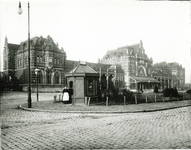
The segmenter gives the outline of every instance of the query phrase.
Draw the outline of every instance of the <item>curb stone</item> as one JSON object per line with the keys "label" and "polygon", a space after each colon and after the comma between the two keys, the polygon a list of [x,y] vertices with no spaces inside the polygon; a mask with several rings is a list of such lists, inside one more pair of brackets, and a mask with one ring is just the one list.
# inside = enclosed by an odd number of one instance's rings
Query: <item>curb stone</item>
{"label": "curb stone", "polygon": [[118,113],[135,113],[148,112],[161,111],[170,109],[174,109],[183,107],[187,107],[191,106],[191,104],[187,104],[189,105],[180,106],[172,107],[165,108],[151,109],[143,110],[127,111],[68,111],[56,110],[52,110],[36,109],[23,107],[22,105],[19,105],[18,108],[26,111],[32,111],[45,112],[60,113],[108,113],[106,114],[112,113],[110,114],[115,113],[115,114]]}

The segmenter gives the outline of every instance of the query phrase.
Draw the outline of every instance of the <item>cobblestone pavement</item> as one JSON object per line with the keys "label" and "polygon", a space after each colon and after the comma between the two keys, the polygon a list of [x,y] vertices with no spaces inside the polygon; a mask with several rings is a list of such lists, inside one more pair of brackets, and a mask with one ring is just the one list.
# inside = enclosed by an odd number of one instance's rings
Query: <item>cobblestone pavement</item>
{"label": "cobblestone pavement", "polygon": [[17,100],[8,99],[4,100],[1,96],[1,146],[2,150],[46,150],[75,149],[162,149],[191,149],[191,107],[184,107],[175,109],[145,113],[114,114],[70,114],[62,113],[40,112],[34,112],[21,110],[17,108],[17,105],[25,102],[21,99]]}

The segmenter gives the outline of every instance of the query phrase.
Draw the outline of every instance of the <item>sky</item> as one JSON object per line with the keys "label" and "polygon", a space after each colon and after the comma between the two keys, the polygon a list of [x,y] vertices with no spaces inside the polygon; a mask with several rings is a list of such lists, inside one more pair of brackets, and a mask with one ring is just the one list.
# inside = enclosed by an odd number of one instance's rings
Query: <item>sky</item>
{"label": "sky", "polygon": [[[154,63],[165,61],[168,62],[177,62],[185,68],[186,76],[186,83],[191,83],[191,10],[190,12],[191,5],[190,1],[144,1],[122,0],[37,0],[30,0],[30,37],[41,36],[46,37],[49,35],[53,38],[54,42],[59,44],[59,48],[63,47],[67,55],[67,59],[79,61],[80,60],[91,62],[96,62],[104,56],[108,50],[112,50],[120,47],[138,43],[142,40],[145,51],[149,58],[153,58]],[[24,13],[20,15],[17,12],[19,1],[7,0],[0,0],[0,45],[1,57],[3,49],[6,35],[9,43],[20,44],[20,42],[27,40],[28,36],[28,1],[24,0],[21,1],[21,5]],[[2,57],[1,59],[1,66],[2,64]]]}

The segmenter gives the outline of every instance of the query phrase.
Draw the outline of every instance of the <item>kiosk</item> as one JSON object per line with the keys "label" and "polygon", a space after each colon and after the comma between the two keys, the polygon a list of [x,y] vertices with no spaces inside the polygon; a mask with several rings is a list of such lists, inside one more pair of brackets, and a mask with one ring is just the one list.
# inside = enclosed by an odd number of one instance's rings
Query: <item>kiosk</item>
{"label": "kiosk", "polygon": [[94,97],[94,98],[98,96],[98,89],[99,75],[94,69],[89,66],[88,66],[86,62],[81,62],[77,65],[78,66],[64,76],[67,78],[67,85],[69,85],[69,88],[72,92],[72,104],[76,104],[83,105],[85,104],[85,99]]}

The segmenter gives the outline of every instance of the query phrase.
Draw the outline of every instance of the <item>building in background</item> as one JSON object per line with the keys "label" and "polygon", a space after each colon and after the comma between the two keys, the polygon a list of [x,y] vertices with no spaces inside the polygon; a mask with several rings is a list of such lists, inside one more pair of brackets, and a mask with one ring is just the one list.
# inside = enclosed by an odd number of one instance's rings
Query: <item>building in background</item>
{"label": "building in background", "polygon": [[[30,61],[31,69],[31,83],[34,84],[37,82],[36,80],[37,78],[34,71],[36,68],[40,69],[40,72],[38,76],[38,81],[40,85],[41,83],[41,86],[60,85],[61,89],[64,82],[64,73],[66,57],[66,53],[65,53],[63,48],[59,49],[57,44],[53,41],[53,39],[49,36],[46,38],[41,37],[37,37],[31,38],[30,43],[30,57],[31,63]],[[23,90],[26,90],[28,85],[28,51],[28,41],[24,41],[19,44],[19,45],[8,43],[8,39],[6,37],[5,42],[3,59],[4,63],[4,67],[3,68],[6,80],[8,82],[17,86],[17,84],[22,85]]]}
{"label": "building in background", "polygon": [[176,87],[180,89],[184,89],[185,85],[185,68],[181,67],[183,66],[181,65],[176,62],[172,63],[169,63],[169,67],[172,73],[172,87]]}
{"label": "building in background", "polygon": [[[65,74],[69,72],[76,67],[80,61],[66,60],[66,54],[63,48],[59,49],[57,44],[53,40],[49,35],[45,38],[41,37],[37,37],[31,38],[30,42],[31,76],[31,88],[33,92],[36,87],[37,77],[34,70],[37,68],[41,70],[38,76],[39,90],[46,92],[47,91],[62,91],[63,86],[67,83],[66,79]],[[5,37],[5,41],[3,57],[4,64],[3,71],[3,77],[7,83],[3,83],[9,88],[14,88],[9,86],[14,84],[15,88],[21,86],[22,90],[26,91],[28,86],[28,41],[24,41],[19,44],[20,45],[8,43],[8,39]],[[86,62],[90,67],[99,73],[100,80],[99,78],[100,83],[99,87],[106,88],[106,79],[108,75],[110,81],[114,82],[116,86],[120,87],[124,86],[124,76],[123,71],[119,65],[114,66],[105,64],[97,63]],[[100,84],[102,80],[102,85]]]}
{"label": "building in background", "polygon": [[185,85],[185,68],[182,67],[182,66],[175,62],[173,63],[161,62],[153,65],[152,70],[152,76],[156,79],[161,82],[160,87],[160,89],[171,88],[175,88],[183,89]]}
{"label": "building in background", "polygon": [[124,79],[126,88],[131,89],[142,89],[140,90],[149,89],[153,89],[156,84],[157,86],[160,82],[152,77],[151,74],[152,65],[153,61],[152,58],[148,58],[148,57],[145,52],[142,41],[140,41],[140,43],[128,46],[120,47],[114,50],[111,50],[107,51],[107,52],[101,60],[101,63],[105,64],[109,64],[116,65],[114,64],[120,65],[124,72]]}
{"label": "building in background", "polygon": [[[123,88],[139,90],[154,89],[155,86],[157,86],[161,89],[172,87],[183,88],[185,81],[185,69],[180,65],[176,63],[168,64],[164,62],[152,65],[154,64],[152,58],[148,58],[141,40],[139,43],[132,45],[120,47],[114,50],[109,50],[98,63],[86,62],[86,66],[87,65],[98,73],[99,73],[99,80],[98,89],[106,90],[111,83],[116,87],[120,89],[125,89]],[[57,43],[56,45],[53,39],[49,36],[46,38],[42,37],[37,37],[31,38],[30,42],[31,76],[32,91],[34,91],[36,87],[37,77],[34,71],[36,68],[40,69],[40,73],[38,75],[39,90],[46,92],[47,91],[62,91],[63,86],[67,84],[67,79],[65,75],[75,68],[79,65],[79,61],[69,60],[66,59],[67,57],[66,53],[63,48],[59,48]],[[3,57],[4,64],[3,69],[3,77],[5,88],[7,85],[10,89],[10,85],[17,87],[20,86],[22,90],[26,91],[28,86],[28,41],[24,41],[19,44],[14,44],[8,43],[8,39],[5,37],[5,41]]]}

